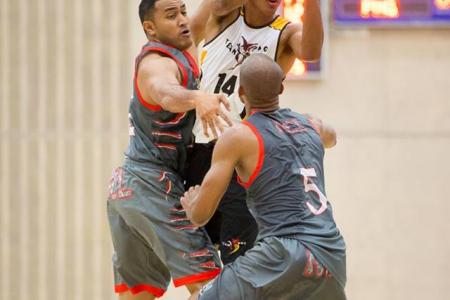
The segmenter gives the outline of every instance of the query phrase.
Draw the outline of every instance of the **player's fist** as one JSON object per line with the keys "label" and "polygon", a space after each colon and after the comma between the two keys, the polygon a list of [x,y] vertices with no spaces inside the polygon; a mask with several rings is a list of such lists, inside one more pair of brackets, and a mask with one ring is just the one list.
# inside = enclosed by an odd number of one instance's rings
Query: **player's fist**
{"label": "player's fist", "polygon": [[192,212],[193,207],[195,203],[195,199],[200,191],[200,187],[201,186],[197,185],[194,187],[190,187],[188,191],[185,192],[183,197],[180,198],[180,202],[182,206],[186,212],[187,217],[191,220]]}

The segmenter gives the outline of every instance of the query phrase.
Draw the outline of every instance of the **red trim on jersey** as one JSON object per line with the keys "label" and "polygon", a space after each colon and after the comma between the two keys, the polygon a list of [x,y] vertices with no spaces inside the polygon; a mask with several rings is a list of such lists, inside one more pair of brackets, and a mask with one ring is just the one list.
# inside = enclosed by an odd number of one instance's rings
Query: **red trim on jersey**
{"label": "red trim on jersey", "polygon": [[151,135],[162,136],[167,136],[172,137],[177,139],[181,139],[182,137],[180,133],[174,132],[165,132],[159,131],[155,131],[151,133],[153,134]]}
{"label": "red trim on jersey", "polygon": [[187,87],[188,79],[188,75],[187,70],[183,63],[174,55],[165,49],[164,48],[156,47],[145,47],[142,51],[142,52],[149,51],[158,51],[165,54],[174,60],[177,64],[181,71],[183,75],[182,81],[182,85],[185,87]]}
{"label": "red trim on jersey", "polygon": [[258,160],[257,164],[248,181],[246,182],[242,181],[240,177],[238,176],[237,175],[237,180],[239,184],[248,189],[258,175],[263,165],[265,153],[264,148],[264,144],[263,139],[257,128],[252,124],[245,120],[241,124],[248,126],[255,135],[258,141],[258,147],[259,145],[258,154]]}
{"label": "red trim on jersey", "polygon": [[143,98],[139,89],[138,84],[137,76],[136,74],[134,81],[134,86],[136,93],[138,99],[141,104],[148,109],[152,111],[158,111],[162,110],[162,107],[158,105],[154,105],[149,103]]}
{"label": "red trim on jersey", "polygon": [[166,176],[167,172],[165,171],[161,171],[160,178],[159,177],[159,182],[160,182],[166,178]]}
{"label": "red trim on jersey", "polygon": [[186,225],[184,226],[178,226],[174,228],[177,230],[189,230],[196,229],[199,227],[195,225]]}
{"label": "red trim on jersey", "polygon": [[170,178],[166,183],[166,194],[169,194],[172,189],[172,184],[170,180]]}
{"label": "red trim on jersey", "polygon": [[189,257],[200,257],[209,256],[207,257],[213,256],[213,254],[209,249],[205,248],[194,252],[188,253]]}
{"label": "red trim on jersey", "polygon": [[198,264],[198,266],[205,268],[213,269],[217,269],[219,268],[213,260],[210,261],[209,261],[202,263]]}
{"label": "red trim on jersey", "polygon": [[114,289],[115,291],[115,293],[121,293],[125,292],[129,290],[128,286],[125,284],[121,284],[119,285],[115,285]]}
{"label": "red trim on jersey", "polygon": [[159,148],[164,148],[172,150],[176,150],[176,147],[174,145],[163,143],[155,143],[155,146]]}
{"label": "red trim on jersey", "polygon": [[200,72],[198,65],[196,61],[188,51],[183,51],[184,54],[187,59],[188,60],[191,67],[193,71],[195,77],[197,78],[199,76]]}
{"label": "red trim on jersey", "polygon": [[200,273],[183,277],[176,279],[173,280],[175,288],[184,285],[190,284],[215,278],[216,276],[220,274],[221,270],[219,267],[217,269]]}
{"label": "red trim on jersey", "polygon": [[175,222],[189,221],[189,218],[185,217],[173,217],[168,220],[172,223]]}
{"label": "red trim on jersey", "polygon": [[181,213],[185,211],[185,209],[181,207],[182,208],[177,208],[173,207],[169,210],[176,213]]}
{"label": "red trim on jersey", "polygon": [[130,288],[125,284],[121,284],[119,285],[115,285],[115,292],[118,293],[123,293],[129,291],[134,295],[144,291],[146,291],[150,293],[156,297],[162,297],[165,292],[166,291],[160,288],[145,284],[140,284]]}
{"label": "red trim on jersey", "polygon": [[179,123],[187,114],[186,112],[182,113],[178,113],[175,118],[169,121],[165,122],[154,120],[153,122],[158,125],[162,126],[169,125],[175,125]]}

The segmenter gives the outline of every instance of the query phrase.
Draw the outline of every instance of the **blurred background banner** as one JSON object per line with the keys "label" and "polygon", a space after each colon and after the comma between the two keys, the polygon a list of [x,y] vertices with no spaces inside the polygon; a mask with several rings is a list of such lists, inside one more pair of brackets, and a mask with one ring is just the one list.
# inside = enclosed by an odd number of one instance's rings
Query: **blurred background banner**
{"label": "blurred background banner", "polygon": [[333,18],[337,24],[358,26],[401,27],[450,27],[450,0],[334,0],[333,11]]}
{"label": "blurred background banner", "polygon": [[[0,0],[0,300],[58,299],[113,299],[111,258],[112,248],[105,210],[108,181],[112,170],[121,163],[128,138],[127,114],[134,58],[145,40],[137,14],[138,1],[104,0]],[[298,111],[314,113],[335,126],[338,133],[338,145],[326,153],[327,196],[333,205],[337,222],[346,240],[348,249],[348,298],[357,300],[450,299],[450,107],[450,35],[446,0],[415,0],[416,6],[429,5],[431,22],[412,22],[413,26],[371,26],[376,22],[387,19],[385,7],[398,7],[398,19],[402,19],[402,5],[413,0],[387,1],[338,0],[324,3],[329,10],[325,70],[318,80],[288,81],[281,103]],[[183,289],[171,290],[163,299],[185,299],[187,294]],[[356,14],[363,4],[372,9],[367,18]],[[197,0],[187,0],[188,10],[192,13],[201,2]]]}

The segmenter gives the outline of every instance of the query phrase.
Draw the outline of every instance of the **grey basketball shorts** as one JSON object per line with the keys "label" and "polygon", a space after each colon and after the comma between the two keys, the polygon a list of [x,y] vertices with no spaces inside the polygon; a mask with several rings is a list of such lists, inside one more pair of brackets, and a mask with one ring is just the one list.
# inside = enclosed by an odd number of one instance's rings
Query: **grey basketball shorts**
{"label": "grey basketball shorts", "polygon": [[254,247],[246,252],[243,256],[239,257],[232,263],[225,266],[221,274],[201,289],[198,299],[203,300],[250,300],[254,299],[269,300],[346,300],[344,289],[334,278],[329,271],[320,264],[309,250],[299,241],[295,239],[268,237],[256,243]]}
{"label": "grey basketball shorts", "polygon": [[172,277],[175,287],[212,279],[220,273],[221,267],[219,256],[203,229],[195,227],[188,219],[179,201],[184,192],[183,184],[178,176],[155,166],[127,161],[123,166],[115,170],[110,182],[107,209],[114,250],[113,263],[115,282],[115,291],[119,293],[129,291],[135,294],[145,290],[157,297],[163,296]]}

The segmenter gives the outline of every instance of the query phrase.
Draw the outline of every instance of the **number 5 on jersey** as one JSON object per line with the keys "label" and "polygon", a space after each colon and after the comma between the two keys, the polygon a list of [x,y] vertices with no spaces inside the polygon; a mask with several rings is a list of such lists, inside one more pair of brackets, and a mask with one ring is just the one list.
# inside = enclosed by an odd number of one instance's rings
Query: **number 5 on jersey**
{"label": "number 5 on jersey", "polygon": [[218,75],[219,79],[215,88],[214,93],[218,94],[222,92],[228,95],[228,97],[232,94],[234,93],[235,88],[237,80],[237,76],[235,75],[231,76],[227,81],[225,81],[227,74],[225,73],[221,73]]}
{"label": "number 5 on jersey", "polygon": [[303,177],[304,186],[305,188],[305,192],[313,192],[317,194],[318,195],[321,206],[318,210],[312,205],[310,201],[307,201],[306,203],[311,212],[315,215],[319,215],[324,212],[327,208],[327,199],[325,196],[314,183],[310,182],[310,177],[314,178],[315,177],[317,176],[314,168],[304,169],[306,168],[300,168],[300,172]]}

